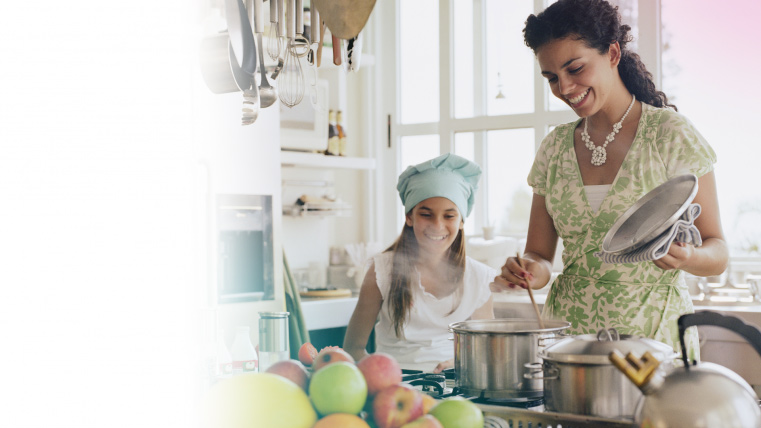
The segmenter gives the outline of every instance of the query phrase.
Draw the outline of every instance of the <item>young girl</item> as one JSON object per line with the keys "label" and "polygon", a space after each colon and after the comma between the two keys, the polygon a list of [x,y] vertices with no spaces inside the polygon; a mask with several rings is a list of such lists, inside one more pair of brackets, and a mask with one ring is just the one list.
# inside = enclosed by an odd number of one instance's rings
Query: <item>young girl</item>
{"label": "young girl", "polygon": [[481,170],[478,165],[453,154],[445,154],[431,160],[409,168],[400,175],[397,188],[405,210],[405,224],[399,237],[386,251],[375,256],[362,284],[357,305],[348,326],[343,347],[358,360],[367,354],[365,349],[371,332],[375,326],[376,351],[393,355],[403,368],[437,373],[454,365],[454,347],[448,327],[450,323],[473,319],[494,318],[491,294],[489,284],[498,271],[465,256],[464,220],[471,212]]}

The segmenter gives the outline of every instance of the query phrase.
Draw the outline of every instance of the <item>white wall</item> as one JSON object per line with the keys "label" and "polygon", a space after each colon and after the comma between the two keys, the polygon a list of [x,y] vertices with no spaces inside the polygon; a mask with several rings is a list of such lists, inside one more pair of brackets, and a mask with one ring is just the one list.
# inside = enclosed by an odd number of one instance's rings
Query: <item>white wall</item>
{"label": "white wall", "polygon": [[[250,327],[252,343],[258,344],[258,311],[285,311],[282,277],[282,235],[280,154],[279,139],[279,102],[265,109],[261,109],[255,124],[241,126],[242,93],[213,94],[204,85],[198,72],[194,91],[194,115],[193,120],[194,134],[200,159],[208,166],[211,196],[207,201],[213,206],[213,194],[254,194],[272,195],[273,208],[274,268],[275,300],[271,301],[219,304],[214,312],[213,298],[204,294],[208,289],[201,290],[199,312],[209,317],[218,317],[218,327],[223,328],[226,344],[231,347],[234,336],[234,326],[245,325]],[[200,287],[206,287],[217,276],[213,274],[215,258],[211,252],[206,260],[211,263],[204,275],[207,279]],[[208,220],[213,224],[213,213]],[[211,302],[211,309],[206,305]]]}

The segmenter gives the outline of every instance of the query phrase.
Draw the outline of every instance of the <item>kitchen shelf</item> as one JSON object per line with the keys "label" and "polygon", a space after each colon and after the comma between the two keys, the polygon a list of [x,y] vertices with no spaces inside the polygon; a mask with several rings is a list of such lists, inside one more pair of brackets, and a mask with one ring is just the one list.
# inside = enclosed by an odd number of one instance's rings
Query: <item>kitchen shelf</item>
{"label": "kitchen shelf", "polygon": [[351,216],[352,212],[352,208],[351,205],[344,203],[332,203],[328,204],[312,203],[306,203],[302,205],[295,204],[283,205],[283,215],[298,217],[304,217]]}
{"label": "kitchen shelf", "polygon": [[375,159],[358,157],[330,156],[317,153],[298,152],[281,150],[281,166],[286,167],[298,167],[331,168],[356,169],[372,170],[376,168],[376,163]]}

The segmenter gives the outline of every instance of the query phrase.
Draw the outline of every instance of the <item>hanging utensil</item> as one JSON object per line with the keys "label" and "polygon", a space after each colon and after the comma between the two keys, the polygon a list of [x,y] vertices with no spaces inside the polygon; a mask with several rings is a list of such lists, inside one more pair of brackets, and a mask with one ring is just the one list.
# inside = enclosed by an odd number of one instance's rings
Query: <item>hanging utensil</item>
{"label": "hanging utensil", "polygon": [[226,17],[230,42],[238,64],[242,70],[251,75],[255,74],[256,68],[256,48],[251,25],[244,5],[242,0],[226,0],[225,5]]}
{"label": "hanging utensil", "polygon": [[259,47],[258,52],[260,76],[261,78],[259,90],[259,100],[261,108],[266,108],[274,104],[277,99],[277,94],[275,89],[270,84],[267,79],[263,55],[262,36],[264,27],[262,10],[263,0],[253,0],[253,13],[254,29]]}
{"label": "hanging utensil", "polygon": [[[289,0],[287,11],[287,30],[288,42],[285,49],[285,59],[282,74],[279,78],[278,89],[280,99],[283,104],[290,108],[300,103],[303,98],[304,92],[304,80],[302,67],[298,55],[296,41],[296,17],[297,13],[304,13],[296,9],[296,0]],[[301,31],[303,33],[303,23]]]}
{"label": "hanging utensil", "polygon": [[270,0],[270,23],[269,32],[267,38],[268,42],[267,47],[267,53],[272,60],[277,60],[283,47],[283,42],[278,31],[278,13],[279,15],[278,6],[278,2],[275,0]]}
{"label": "hanging utensil", "polygon": [[320,20],[320,25],[319,23],[320,28],[319,35],[319,44],[317,49],[316,58],[316,66],[319,67],[321,66],[322,51],[324,42],[324,38],[326,26],[325,27],[324,21]]}
{"label": "hanging utensil", "polygon": [[376,0],[312,0],[312,4],[319,10],[332,34],[341,39],[349,39],[357,36],[364,27],[374,7]]}
{"label": "hanging utensil", "polygon": [[[526,280],[528,293],[538,321],[540,328],[544,330],[544,323],[541,316],[538,306],[536,303],[531,286],[527,278],[523,278]],[[522,269],[525,269],[523,262],[520,256],[520,253],[516,253],[517,262]]]}

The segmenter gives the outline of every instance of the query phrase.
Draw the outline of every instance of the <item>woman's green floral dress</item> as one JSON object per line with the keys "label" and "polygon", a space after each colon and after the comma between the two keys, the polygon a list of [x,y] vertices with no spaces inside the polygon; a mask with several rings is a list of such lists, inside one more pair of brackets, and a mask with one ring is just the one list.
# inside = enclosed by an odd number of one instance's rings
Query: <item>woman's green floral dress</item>
{"label": "woman's green floral dress", "polygon": [[[670,109],[657,108],[643,103],[643,109],[635,138],[613,183],[597,213],[593,213],[587,201],[573,145],[574,131],[580,120],[557,127],[543,140],[527,181],[537,194],[545,197],[547,209],[564,244],[562,273],[551,286],[543,311],[543,317],[569,321],[571,325],[570,334],[596,333],[599,329],[614,327],[621,333],[649,337],[668,344],[679,352],[677,319],[681,314],[694,312],[693,307],[681,270],[664,271],[651,262],[624,264],[603,264],[593,253],[600,251],[604,236],[620,215],[647,193],[670,178],[681,174],[692,173],[699,177],[711,171],[716,158],[714,151],[686,118]],[[699,359],[697,332],[690,328],[686,339],[691,358]]]}

